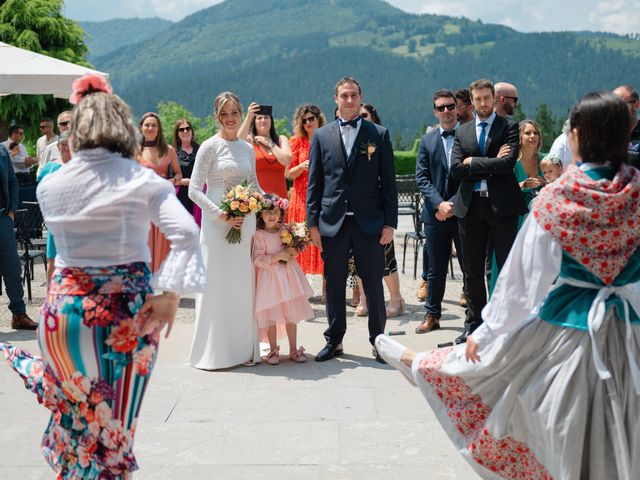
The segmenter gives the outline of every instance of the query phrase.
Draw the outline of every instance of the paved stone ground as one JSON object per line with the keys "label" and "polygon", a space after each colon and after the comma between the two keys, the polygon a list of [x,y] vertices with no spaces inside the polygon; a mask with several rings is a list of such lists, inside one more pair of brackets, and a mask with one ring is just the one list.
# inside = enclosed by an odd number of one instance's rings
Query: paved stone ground
{"label": "paved stone ground", "polygon": [[[140,466],[136,479],[167,479],[171,478],[248,480],[259,479],[297,480],[474,479],[479,478],[454,449],[416,388],[409,385],[398,372],[373,360],[368,342],[366,319],[353,316],[353,309],[348,306],[348,331],[344,341],[345,356],[319,364],[311,358],[324,344],[322,333],[327,323],[323,306],[314,303],[315,319],[299,325],[300,342],[310,354],[307,364],[294,364],[286,360],[277,367],[264,364],[215,372],[200,371],[190,367],[187,362],[194,322],[194,299],[187,297],[182,300],[177,320],[170,338],[162,343],[158,360],[139,418],[135,452]],[[54,477],[39,452],[40,438],[48,419],[46,411],[4,362],[0,363],[0,478],[9,480],[50,479]],[[441,331],[416,336],[413,331],[423,318],[424,310],[414,296],[418,281],[413,279],[413,253],[407,249],[407,274],[401,275],[402,293],[407,302],[408,313],[387,321],[387,330],[403,330],[407,334],[396,338],[416,350],[432,349],[438,343],[452,340],[462,331],[463,313],[457,302],[461,289],[459,266],[454,262],[458,280],[448,280]],[[11,330],[6,296],[0,296],[0,341],[12,342],[34,353],[38,351],[34,333]],[[28,305],[28,313],[35,319],[44,294],[43,265],[37,265],[33,304]],[[396,251],[401,263],[403,232],[410,229],[410,217],[403,215],[396,239]],[[311,278],[315,292],[320,292],[320,278]]]}

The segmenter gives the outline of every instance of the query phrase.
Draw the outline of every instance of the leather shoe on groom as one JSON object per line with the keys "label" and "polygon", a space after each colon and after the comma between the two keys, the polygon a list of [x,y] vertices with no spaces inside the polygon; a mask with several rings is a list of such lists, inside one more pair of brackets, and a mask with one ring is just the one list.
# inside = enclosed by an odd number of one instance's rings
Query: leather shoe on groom
{"label": "leather shoe on groom", "polygon": [[339,356],[343,354],[343,349],[342,344],[333,345],[328,342],[325,347],[315,356],[315,361],[319,362],[323,362],[335,357]]}
{"label": "leather shoe on groom", "polygon": [[467,337],[468,335],[466,331],[464,332],[454,340],[454,343],[455,345],[462,344],[466,343]]}

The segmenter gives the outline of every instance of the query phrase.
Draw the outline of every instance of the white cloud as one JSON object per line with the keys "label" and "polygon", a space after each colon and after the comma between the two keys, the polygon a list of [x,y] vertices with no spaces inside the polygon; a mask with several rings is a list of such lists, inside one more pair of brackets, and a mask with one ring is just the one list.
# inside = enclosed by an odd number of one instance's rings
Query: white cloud
{"label": "white cloud", "polygon": [[600,2],[595,6],[595,10],[589,14],[588,20],[594,29],[620,33],[640,33],[640,1],[636,0],[611,0],[607,2]]}

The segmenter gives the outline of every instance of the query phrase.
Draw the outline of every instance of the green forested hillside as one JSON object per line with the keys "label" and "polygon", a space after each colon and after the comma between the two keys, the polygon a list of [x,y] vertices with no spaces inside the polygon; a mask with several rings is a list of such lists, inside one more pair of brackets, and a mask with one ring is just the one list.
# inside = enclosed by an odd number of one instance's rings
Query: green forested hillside
{"label": "green forested hillside", "polygon": [[156,17],[143,19],[114,19],[102,22],[78,22],[86,33],[85,40],[90,50],[88,59],[91,63],[97,58],[114,51],[124,46],[151,38],[160,32],[167,29],[173,23]]}
{"label": "green forested hillside", "polygon": [[154,109],[158,102],[172,100],[183,104],[199,116],[209,114],[215,93],[228,89],[237,92],[246,105],[253,100],[274,105],[276,116],[290,115],[297,103],[317,102],[329,116],[333,111],[333,84],[342,75],[353,75],[362,81],[366,100],[377,106],[386,125],[409,142],[423,124],[433,122],[430,96],[435,89],[460,87],[479,77],[508,81],[517,84],[524,111],[532,116],[540,103],[547,103],[555,116],[563,116],[576,99],[590,90],[611,88],[621,83],[632,83],[640,77],[639,40],[629,37],[589,32],[571,33],[522,33],[506,27],[446,16],[407,14],[380,0],[229,0],[194,14],[156,34],[153,38],[123,47],[94,59],[97,68],[111,73],[114,87],[139,112]]}

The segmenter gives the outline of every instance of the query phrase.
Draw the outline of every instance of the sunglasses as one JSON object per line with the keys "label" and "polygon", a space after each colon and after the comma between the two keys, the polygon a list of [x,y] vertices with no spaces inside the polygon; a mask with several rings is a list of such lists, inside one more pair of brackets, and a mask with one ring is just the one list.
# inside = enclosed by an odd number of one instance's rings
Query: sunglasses
{"label": "sunglasses", "polygon": [[514,100],[515,103],[518,103],[518,98],[520,97],[514,96],[504,96],[504,98],[510,99]]}
{"label": "sunglasses", "polygon": [[191,131],[191,127],[187,126],[188,127],[182,127],[178,128],[178,131],[181,132],[189,132]]}
{"label": "sunglasses", "polygon": [[369,118],[369,114],[366,112],[365,112],[361,114],[361,117],[367,119],[365,118]]}
{"label": "sunglasses", "polygon": [[308,123],[310,123],[316,120],[316,116],[314,115],[307,117],[302,119],[302,124],[305,125]]}
{"label": "sunglasses", "polygon": [[445,109],[449,111],[453,111],[456,107],[456,104],[454,103],[449,103],[451,104],[436,106],[434,106],[435,110],[436,110],[441,113],[445,111]]}
{"label": "sunglasses", "polygon": [[57,125],[60,127],[65,127],[70,125],[70,121],[62,121],[64,122],[59,122]]}

